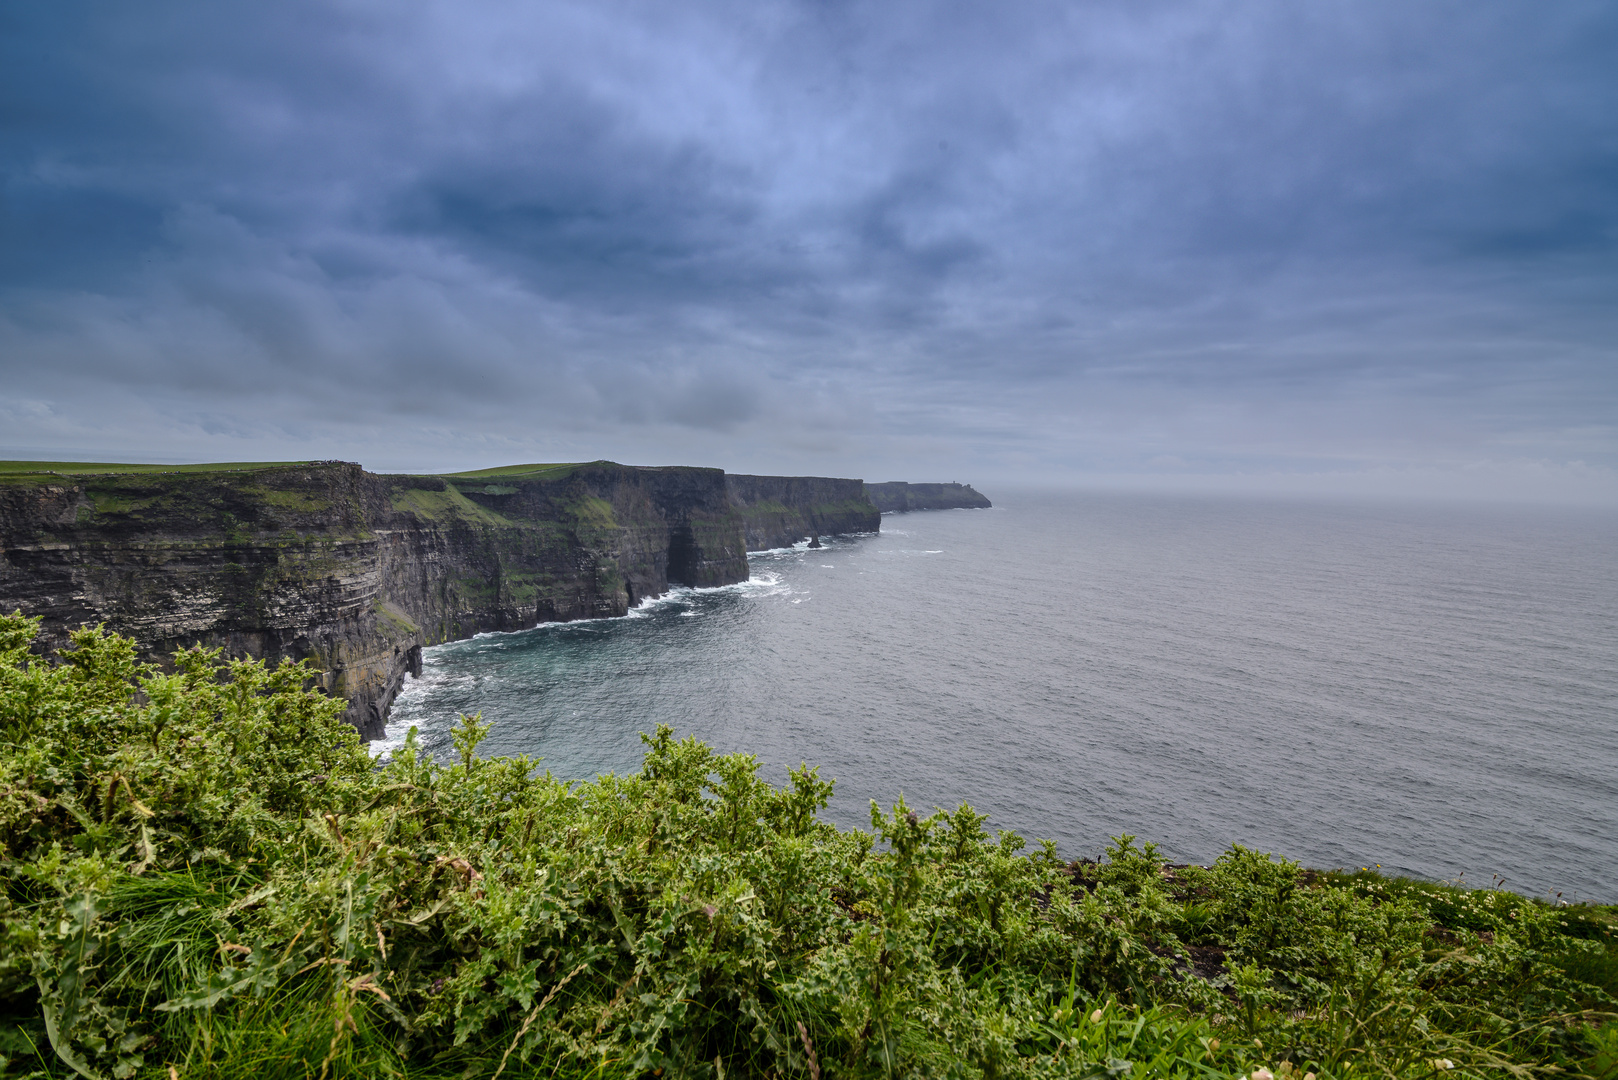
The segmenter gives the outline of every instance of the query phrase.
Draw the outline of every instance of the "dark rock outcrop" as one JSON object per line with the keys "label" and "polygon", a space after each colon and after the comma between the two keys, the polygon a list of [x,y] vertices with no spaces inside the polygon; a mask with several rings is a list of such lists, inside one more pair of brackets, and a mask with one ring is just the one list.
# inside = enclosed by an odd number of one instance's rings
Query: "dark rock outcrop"
{"label": "dark rock outcrop", "polygon": [[747,550],[757,551],[790,546],[813,536],[880,531],[880,511],[866,495],[866,486],[861,480],[812,477],[786,477],[731,474],[725,478],[730,496],[743,520]]}
{"label": "dark rock outcrop", "polygon": [[228,655],[316,660],[324,689],[348,701],[347,718],[367,737],[377,736],[406,672],[420,672],[421,647],[483,631],[520,629],[541,622],[621,615],[632,605],[678,584],[712,587],[748,578],[742,515],[732,503],[722,470],[691,468],[631,468],[605,462],[465,476],[378,476],[346,462],[163,473],[0,474],[0,608],[44,617],[42,644],[57,650],[78,625],[100,623],[136,639],[153,660],[195,643],[224,647]]}
{"label": "dark rock outcrop", "polygon": [[886,482],[865,485],[865,492],[882,513],[924,510],[965,508],[991,508],[991,502],[970,486],[957,483],[924,483]]}

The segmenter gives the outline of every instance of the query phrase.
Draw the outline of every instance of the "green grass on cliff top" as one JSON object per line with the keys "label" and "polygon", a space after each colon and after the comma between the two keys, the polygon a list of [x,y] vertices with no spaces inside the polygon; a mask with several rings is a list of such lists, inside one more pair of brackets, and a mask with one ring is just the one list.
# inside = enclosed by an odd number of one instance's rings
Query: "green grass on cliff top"
{"label": "green grass on cliff top", "polygon": [[127,474],[194,473],[259,470],[313,464],[309,461],[204,463],[184,464],[147,464],[80,462],[18,461],[0,461],[0,475],[81,474]]}
{"label": "green grass on cliff top", "polygon": [[657,471],[665,469],[680,469],[694,471],[723,471],[699,466],[662,466],[628,465],[604,459],[588,462],[564,463],[539,463],[514,465],[452,473],[430,474],[452,479],[515,478],[535,478],[554,479],[565,475],[572,470],[589,466],[605,466],[628,469]]}
{"label": "green grass on cliff top", "polygon": [[[312,461],[191,463],[187,464],[159,464],[12,460],[0,462],[0,480],[13,479],[25,481],[55,475],[83,476],[231,472],[248,472],[318,464]],[[438,473],[416,474],[458,479],[509,478],[560,479],[583,463],[538,463],[507,466],[456,473]],[[602,461],[588,464],[614,464]]]}
{"label": "green grass on cliff top", "polygon": [[[0,462],[0,476],[29,476],[58,474],[81,475],[190,473],[249,471],[317,464],[313,461],[195,463],[187,464],[156,464],[11,460]],[[584,465],[615,465],[619,464],[601,459],[593,462],[553,463],[529,463],[458,472],[416,474],[461,479],[506,478],[556,478]]]}
{"label": "green grass on cliff top", "polygon": [[615,461],[556,461],[550,465],[502,465],[484,470],[470,470],[465,473],[435,473],[435,476],[447,476],[454,479],[491,479],[496,477],[506,479],[546,476],[544,478],[553,478],[584,465],[615,465]]}

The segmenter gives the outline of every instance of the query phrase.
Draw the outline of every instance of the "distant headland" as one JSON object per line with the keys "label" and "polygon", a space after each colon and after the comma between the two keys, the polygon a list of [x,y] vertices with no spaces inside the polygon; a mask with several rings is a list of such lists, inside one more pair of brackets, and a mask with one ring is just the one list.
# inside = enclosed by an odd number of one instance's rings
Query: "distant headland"
{"label": "distant headland", "polygon": [[865,492],[882,513],[965,508],[990,508],[993,504],[989,500],[970,486],[957,483],[913,483],[893,481],[881,483],[866,483]]}

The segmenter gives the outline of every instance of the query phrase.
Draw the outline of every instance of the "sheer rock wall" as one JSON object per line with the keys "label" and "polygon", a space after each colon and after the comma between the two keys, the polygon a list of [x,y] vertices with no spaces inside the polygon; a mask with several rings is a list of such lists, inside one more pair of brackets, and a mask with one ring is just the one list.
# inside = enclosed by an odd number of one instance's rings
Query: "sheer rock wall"
{"label": "sheer rock wall", "polygon": [[224,647],[228,655],[316,660],[323,688],[348,702],[347,718],[368,738],[377,736],[406,673],[420,671],[421,647],[486,631],[522,629],[540,622],[614,616],[676,584],[707,586],[743,581],[748,575],[742,513],[731,502],[722,470],[693,468],[632,468],[604,462],[483,478],[377,475],[343,461],[166,473],[10,473],[0,476],[0,607],[43,617],[43,646],[54,652],[79,625],[100,623],[136,639],[150,658],[159,660],[192,643]]}
{"label": "sheer rock wall", "polygon": [[757,551],[790,546],[813,536],[880,531],[880,512],[868,497],[862,480],[815,477],[786,477],[731,474],[726,477],[730,496],[743,518],[747,550]]}

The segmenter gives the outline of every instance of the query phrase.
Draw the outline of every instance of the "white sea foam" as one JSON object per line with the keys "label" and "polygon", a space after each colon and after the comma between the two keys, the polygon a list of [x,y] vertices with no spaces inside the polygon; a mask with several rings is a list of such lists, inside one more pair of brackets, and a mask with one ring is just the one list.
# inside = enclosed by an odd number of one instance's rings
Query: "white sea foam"
{"label": "white sea foam", "polygon": [[[749,557],[777,557],[799,553],[810,550],[810,539],[806,538],[790,546],[756,550],[746,552]],[[823,548],[828,543],[823,543]]]}
{"label": "white sea foam", "polygon": [[373,757],[381,764],[391,760],[392,754],[405,745],[411,725],[407,723],[398,723],[390,722],[385,727],[383,736],[369,742],[368,749]]}
{"label": "white sea foam", "polygon": [[[811,551],[819,551],[847,547],[879,534],[875,532],[840,534],[822,537],[820,548],[811,547],[811,539],[805,538],[790,546],[756,550],[747,552],[749,559],[760,558],[778,559]],[[904,532],[897,535],[909,535]]]}

